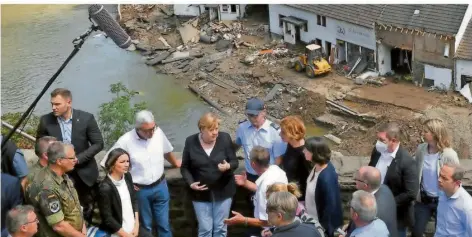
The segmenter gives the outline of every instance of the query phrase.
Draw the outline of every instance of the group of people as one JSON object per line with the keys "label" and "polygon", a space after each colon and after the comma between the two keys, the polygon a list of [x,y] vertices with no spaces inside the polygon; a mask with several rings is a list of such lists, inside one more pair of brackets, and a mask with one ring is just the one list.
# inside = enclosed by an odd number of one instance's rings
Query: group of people
{"label": "group of people", "polygon": [[[226,237],[228,225],[245,225],[249,236],[346,236],[406,236],[408,227],[414,236],[423,236],[427,224],[433,216],[436,223],[436,236],[472,236],[472,197],[460,185],[465,171],[460,167],[458,155],[452,148],[451,139],[442,121],[435,118],[424,122],[423,136],[425,143],[419,145],[413,158],[400,144],[401,128],[394,122],[381,126],[377,133],[378,140],[373,149],[369,164],[360,168],[353,177],[357,190],[349,203],[350,223],[343,223],[343,207],[336,169],[332,163],[330,145],[321,137],[306,138],[304,122],[298,116],[288,116],[282,119],[279,125],[266,119],[266,107],[262,100],[254,98],[248,100],[245,112],[247,118],[239,123],[234,141],[228,133],[219,131],[220,120],[214,113],[205,113],[198,122],[199,132],[186,138],[181,161],[173,154],[173,147],[149,110],[137,112],[135,127],[119,138],[100,163],[108,175],[98,182],[98,169],[94,157],[103,147],[103,139],[94,117],[89,113],[72,108],[72,96],[70,90],[58,88],[51,93],[52,113],[42,116],[39,125],[35,150],[39,160],[30,170],[18,169],[18,152],[14,148],[2,153],[2,236],[27,237],[36,234],[40,236],[86,236],[91,237],[114,236],[122,237],[153,236],[153,228],[160,237],[172,236],[169,218],[169,191],[164,172],[164,159],[180,170],[183,178],[187,184],[198,224],[198,237]],[[246,217],[231,207],[237,190],[245,190],[248,204],[253,210],[253,215]],[[236,153],[243,148],[245,170],[241,173],[235,173],[239,163]],[[5,167],[19,172],[5,174]]]}

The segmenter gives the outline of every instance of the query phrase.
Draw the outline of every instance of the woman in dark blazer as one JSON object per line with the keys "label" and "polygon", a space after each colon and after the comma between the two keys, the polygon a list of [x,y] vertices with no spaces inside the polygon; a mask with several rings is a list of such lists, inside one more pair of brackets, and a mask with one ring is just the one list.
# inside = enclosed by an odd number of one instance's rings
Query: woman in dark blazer
{"label": "woman in dark blazer", "polygon": [[311,137],[305,141],[305,146],[304,153],[307,160],[312,162],[313,166],[314,166],[307,180],[307,185],[305,199],[305,206],[307,214],[320,222],[321,226],[325,229],[326,235],[330,237],[334,236],[335,230],[343,225],[343,216],[339,182],[338,181],[338,176],[334,167],[330,161],[331,155],[331,151],[325,140],[321,137]]}
{"label": "woman in dark blazer", "polygon": [[139,225],[139,221],[137,201],[132,178],[128,172],[131,167],[128,153],[124,150],[120,148],[116,148],[109,153],[105,166],[107,171],[107,175],[103,181],[99,184],[98,207],[100,214],[101,222],[99,229],[108,233],[113,236],[124,237],[153,237],[148,231]]}
{"label": "woman in dark blazer", "polygon": [[213,113],[206,113],[199,120],[198,125],[200,132],[190,136],[186,140],[182,158],[181,173],[184,179],[189,186],[192,200],[198,222],[198,237],[224,237],[227,233],[227,227],[224,223],[223,220],[228,218],[233,196],[236,191],[236,187],[233,172],[238,166],[238,161],[232,145],[232,140],[229,134],[224,132],[219,132],[219,120]]}

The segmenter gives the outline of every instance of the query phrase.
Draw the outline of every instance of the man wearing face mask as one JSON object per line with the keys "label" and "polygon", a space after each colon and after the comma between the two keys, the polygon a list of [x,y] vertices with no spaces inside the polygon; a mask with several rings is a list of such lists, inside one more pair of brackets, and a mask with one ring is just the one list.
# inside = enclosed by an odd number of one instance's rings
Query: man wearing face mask
{"label": "man wearing face mask", "polygon": [[408,226],[414,226],[414,212],[413,205],[419,186],[417,180],[417,176],[416,163],[406,150],[400,146],[400,128],[397,123],[391,122],[380,127],[377,133],[378,140],[372,152],[369,166],[373,166],[380,170],[382,183],[388,186],[394,195],[397,207],[397,223],[399,236],[402,237],[406,236],[406,230]]}

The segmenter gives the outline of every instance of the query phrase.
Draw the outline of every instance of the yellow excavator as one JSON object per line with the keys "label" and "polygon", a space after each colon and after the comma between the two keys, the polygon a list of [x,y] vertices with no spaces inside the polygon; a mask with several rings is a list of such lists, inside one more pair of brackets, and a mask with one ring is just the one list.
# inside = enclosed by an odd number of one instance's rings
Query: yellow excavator
{"label": "yellow excavator", "polygon": [[301,55],[292,62],[292,66],[294,67],[296,72],[301,72],[305,70],[306,75],[310,78],[327,73],[331,72],[331,67],[327,61],[323,57],[322,53],[321,46],[315,44],[311,44],[306,46],[305,50],[305,54]]}

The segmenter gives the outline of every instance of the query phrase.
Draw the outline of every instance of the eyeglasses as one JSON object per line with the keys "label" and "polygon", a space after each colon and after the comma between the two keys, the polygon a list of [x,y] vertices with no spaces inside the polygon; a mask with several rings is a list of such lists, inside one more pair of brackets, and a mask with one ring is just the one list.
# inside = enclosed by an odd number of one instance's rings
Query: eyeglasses
{"label": "eyeglasses", "polygon": [[23,225],[27,225],[33,223],[39,223],[39,222],[38,218],[35,218],[35,220],[24,223]]}
{"label": "eyeglasses", "polygon": [[149,129],[142,129],[140,128],[139,130],[146,133],[150,133],[154,132],[157,126],[155,126]]}

